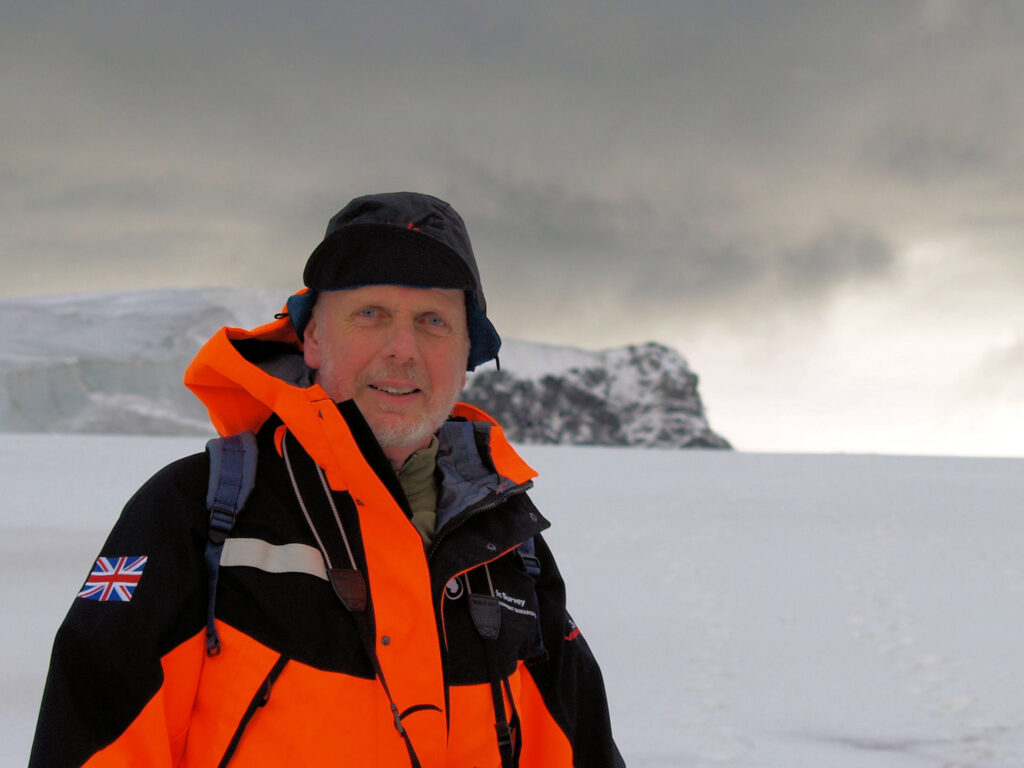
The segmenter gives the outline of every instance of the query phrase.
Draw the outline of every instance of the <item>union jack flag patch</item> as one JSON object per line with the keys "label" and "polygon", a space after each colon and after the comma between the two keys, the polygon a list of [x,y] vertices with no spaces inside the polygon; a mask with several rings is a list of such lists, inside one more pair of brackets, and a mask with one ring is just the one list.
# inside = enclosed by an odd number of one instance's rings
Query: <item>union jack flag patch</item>
{"label": "union jack flag patch", "polygon": [[99,557],[77,597],[90,600],[126,602],[130,601],[139,582],[148,558],[144,556],[124,556],[122,557]]}

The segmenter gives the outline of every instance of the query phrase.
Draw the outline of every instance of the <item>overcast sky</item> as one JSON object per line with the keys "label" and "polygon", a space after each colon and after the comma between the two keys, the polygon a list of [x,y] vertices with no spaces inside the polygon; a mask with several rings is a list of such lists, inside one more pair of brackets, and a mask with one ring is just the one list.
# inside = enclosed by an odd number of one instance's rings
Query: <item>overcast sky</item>
{"label": "overcast sky", "polygon": [[494,323],[505,336],[595,348],[656,340],[679,349],[697,372],[712,426],[743,450],[1024,455],[1024,2],[969,0],[834,2],[632,0],[628,3],[447,0],[436,2],[90,2],[5,4],[0,31],[0,208],[2,215],[0,296],[174,286],[299,287],[301,268],[331,215],[355,194],[402,189],[427,191],[450,201],[469,223]]}

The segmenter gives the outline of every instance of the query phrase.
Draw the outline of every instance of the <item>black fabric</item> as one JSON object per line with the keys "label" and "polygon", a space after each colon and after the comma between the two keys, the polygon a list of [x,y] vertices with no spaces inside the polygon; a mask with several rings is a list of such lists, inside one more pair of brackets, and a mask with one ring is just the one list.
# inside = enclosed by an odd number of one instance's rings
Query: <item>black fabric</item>
{"label": "black fabric", "polygon": [[313,289],[323,291],[377,284],[398,284],[419,287],[432,287],[476,291],[477,285],[469,268],[451,248],[413,230],[384,225],[365,224],[346,227],[327,237],[313,253],[304,271],[304,283]]}
{"label": "black fabric", "polygon": [[282,342],[270,342],[259,339],[234,339],[231,343],[247,361],[257,366],[279,357],[296,355],[297,351],[294,345]]}
{"label": "black fabric", "polygon": [[290,297],[287,302],[288,312],[297,335],[301,340],[319,292],[382,284],[459,289],[467,294],[467,322],[470,340],[469,370],[497,357],[501,344],[500,337],[486,315],[487,307],[479,272],[467,230],[461,217],[448,203],[431,196],[409,191],[364,196],[352,200],[330,220],[324,239],[311,254],[304,269],[304,282],[310,291]]}
{"label": "black fabric", "polygon": [[120,603],[75,599],[55,639],[29,766],[36,768],[82,765],[92,754],[110,744],[125,730],[163,683],[161,657],[200,631],[205,624],[206,576],[203,560],[208,514],[204,507],[209,463],[205,452],[178,461],[161,470],[130,499],[99,553],[112,558],[144,555],[149,558],[131,601]]}
{"label": "black fabric", "polygon": [[[536,524],[528,530],[516,522],[517,515],[513,510],[529,500],[523,494],[511,498],[501,505],[499,514],[491,515],[489,511],[477,513],[478,517],[454,521],[456,528],[450,532],[430,560],[432,580],[443,592],[443,609],[437,620],[447,643],[446,674],[451,685],[469,685],[490,681],[492,676],[481,653],[480,634],[473,619],[469,590],[464,587],[466,576],[462,576],[447,589],[455,574],[471,570],[472,591],[478,594],[489,592],[487,579],[477,566],[481,564],[480,554],[490,552],[495,559],[487,563],[496,596],[501,604],[500,624],[493,640],[495,670],[503,677],[513,674],[519,661],[536,657],[540,604],[535,580],[522,570],[520,558],[515,554],[516,539],[525,531],[538,537]],[[478,552],[474,563],[463,557],[463,546]],[[498,520],[487,520],[493,516],[511,523],[506,527]],[[504,530],[514,531],[505,535]]]}
{"label": "black fabric", "polygon": [[[323,241],[309,258],[304,275],[305,285],[318,290],[332,290],[366,283],[323,283],[335,270],[325,267],[326,262],[344,260],[356,253],[376,259],[380,253],[394,253],[403,249],[422,256],[436,256],[451,267],[456,265],[449,260],[454,256],[468,271],[469,285],[451,285],[472,291],[474,303],[486,313],[486,303],[469,235],[462,218],[449,204],[433,196],[411,192],[398,192],[367,195],[353,199],[330,220]],[[401,273],[388,275],[386,282],[404,283]],[[384,244],[380,251],[375,247],[364,251],[366,243],[378,243]],[[407,232],[402,238],[390,237],[397,232]],[[356,251],[348,251],[350,240]]]}
{"label": "black fabric", "polygon": [[[207,532],[206,495],[209,467],[205,452],[174,463],[157,474],[130,500],[101,553],[110,556],[145,555],[150,558],[131,603],[116,604],[76,600],[57,636],[30,764],[31,768],[79,766],[122,734],[162,684],[185,696],[188,679],[163,679],[159,658],[203,631],[207,588],[202,556]],[[529,501],[525,486],[517,486],[454,515],[432,544],[428,560],[447,685],[480,685],[511,674],[524,658],[550,712],[573,745],[576,766],[622,765],[609,730],[606,702],[599,671],[583,639],[573,636],[564,604],[564,586],[540,532],[548,524]],[[359,629],[325,580],[303,573],[270,573],[251,567],[221,567],[217,618],[279,654],[313,668],[368,679],[375,677]],[[258,432],[258,482],[230,537],[255,538],[274,544],[317,545],[298,506],[283,461],[274,446],[275,416]],[[493,646],[492,670],[488,670],[464,591],[459,595],[457,574],[475,569],[487,562],[495,597],[502,602],[501,624]],[[347,493],[333,492],[334,499],[358,564],[366,563],[356,509]],[[393,474],[359,418],[343,403],[340,409],[386,485]],[[533,536],[542,573],[537,579],[526,573],[515,547]],[[301,471],[299,481],[312,498],[325,495],[315,472]],[[549,656],[535,658],[538,617]],[[231,660],[231,647],[227,643],[217,663]],[[252,721],[272,715],[273,702]],[[309,717],[324,718],[333,714],[313,711]]]}
{"label": "black fabric", "polygon": [[[355,623],[339,603],[329,583],[310,575],[293,573],[269,573],[253,568],[221,568],[221,593],[218,598],[218,617],[257,640],[304,664],[368,679],[374,676],[371,665],[362,652]],[[267,424],[259,432],[259,482],[232,535],[236,537],[260,539],[276,545],[295,543],[317,546],[298,505],[284,464],[274,444],[275,424]],[[319,508],[327,505],[315,466],[294,439],[291,457],[298,481],[307,491],[304,496]],[[332,493],[333,501],[344,524],[358,568],[366,568],[357,509],[347,493]]]}

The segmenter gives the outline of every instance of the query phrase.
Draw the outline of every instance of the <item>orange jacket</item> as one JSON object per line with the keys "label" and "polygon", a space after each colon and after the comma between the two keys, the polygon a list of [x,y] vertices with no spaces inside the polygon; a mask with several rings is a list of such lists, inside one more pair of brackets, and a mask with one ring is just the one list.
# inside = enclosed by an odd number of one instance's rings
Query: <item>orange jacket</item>
{"label": "orange jacket", "polygon": [[[502,766],[495,723],[512,723],[515,760],[522,766],[611,766],[623,764],[611,736],[600,671],[564,608],[564,586],[540,532],[547,524],[526,495],[535,473],[511,448],[498,425],[481,411],[460,403],[441,432],[439,463],[445,473],[435,540],[427,552],[409,519],[400,487],[353,403],[335,404],[318,385],[303,381],[297,342],[286,318],[254,330],[222,329],[204,346],[186,373],[186,383],[206,405],[221,435],[249,429],[259,432],[258,482],[221,556],[216,619],[223,652],[211,657],[205,653],[204,632],[207,582],[203,559],[208,514],[205,503],[210,462],[202,453],[164,468],[131,499],[100,553],[108,564],[126,556],[147,558],[128,601],[77,599],[57,635],[30,765],[36,766],[231,766],[326,765],[460,767]],[[330,588],[319,546],[337,531],[312,531],[304,516],[316,505],[335,514],[369,588],[369,641]],[[470,605],[482,595],[497,612],[499,629],[487,640]],[[533,540],[541,574],[524,569],[520,544]],[[321,467],[330,490],[316,479]],[[372,642],[377,668],[365,643]]]}

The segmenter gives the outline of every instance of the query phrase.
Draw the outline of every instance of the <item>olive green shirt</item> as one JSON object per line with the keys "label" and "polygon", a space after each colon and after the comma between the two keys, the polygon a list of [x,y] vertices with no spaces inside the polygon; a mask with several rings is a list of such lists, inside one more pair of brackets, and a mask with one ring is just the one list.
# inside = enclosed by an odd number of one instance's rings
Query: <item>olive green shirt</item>
{"label": "olive green shirt", "polygon": [[435,476],[436,460],[438,449],[438,440],[435,435],[428,446],[412,454],[396,473],[412,512],[411,521],[419,532],[426,547],[431,543],[435,529],[438,492],[437,481]]}

